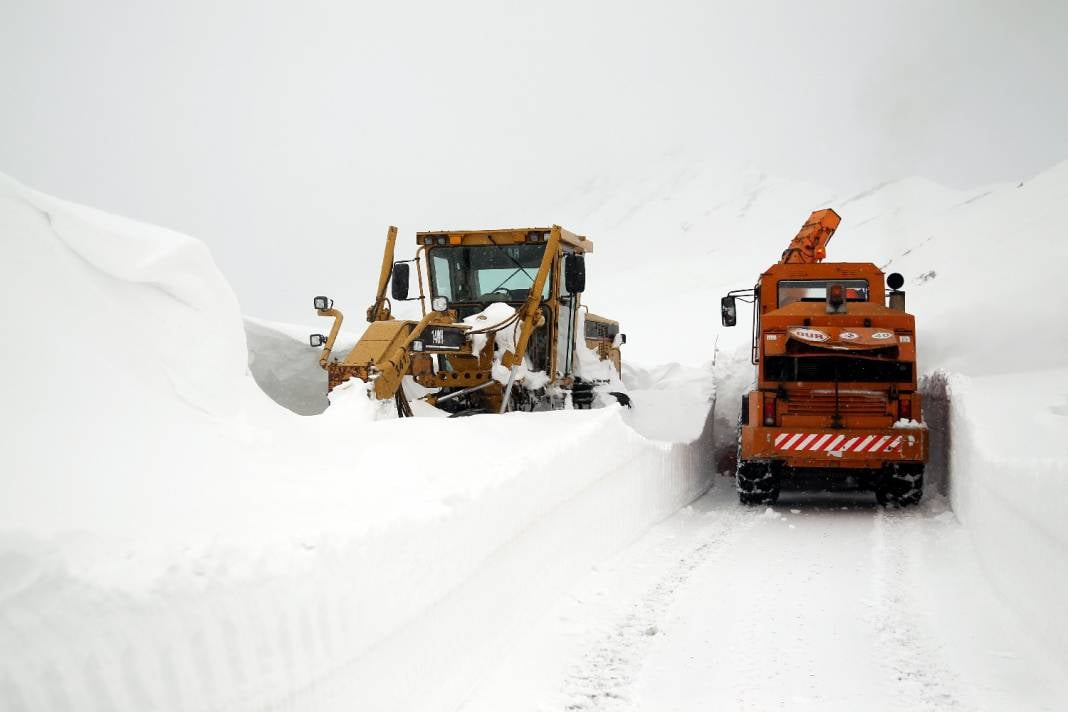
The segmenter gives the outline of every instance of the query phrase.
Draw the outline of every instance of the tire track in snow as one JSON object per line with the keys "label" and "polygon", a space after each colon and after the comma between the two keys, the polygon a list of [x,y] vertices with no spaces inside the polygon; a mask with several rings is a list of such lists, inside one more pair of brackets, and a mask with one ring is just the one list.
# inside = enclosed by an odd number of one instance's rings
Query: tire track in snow
{"label": "tire track in snow", "polygon": [[879,659],[895,683],[895,690],[900,697],[901,708],[919,711],[972,710],[974,706],[964,702],[955,691],[961,689],[958,677],[946,664],[938,647],[924,631],[925,621],[916,603],[910,597],[909,588],[914,578],[913,562],[923,554],[919,549],[923,544],[918,528],[929,515],[925,510],[885,510],[881,508],[874,512],[871,546],[872,562],[872,595],[868,604],[871,610],[869,621],[877,633],[880,647]]}
{"label": "tire track in snow", "polygon": [[[674,549],[680,541],[673,541],[664,556],[679,556],[678,560],[612,627],[572,670],[562,686],[567,699],[566,710],[575,711],[628,709],[632,704],[628,693],[635,674],[638,670],[654,637],[660,632],[660,623],[678,591],[698,569],[715,561],[729,548],[728,544],[756,522],[763,510],[732,510],[717,503],[714,517],[697,538],[697,545],[687,547],[680,556]],[[733,497],[733,489],[726,496]]]}

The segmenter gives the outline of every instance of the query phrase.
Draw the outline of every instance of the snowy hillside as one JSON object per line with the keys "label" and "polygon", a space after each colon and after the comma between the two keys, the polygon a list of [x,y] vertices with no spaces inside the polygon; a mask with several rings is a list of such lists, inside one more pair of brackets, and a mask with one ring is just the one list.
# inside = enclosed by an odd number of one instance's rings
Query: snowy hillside
{"label": "snowy hillside", "polygon": [[[1032,324],[1055,324],[1063,300],[1057,288],[1057,271],[1068,255],[1062,207],[1068,188],[1068,163],[1061,164],[1025,183],[1001,185],[964,192],[951,190],[921,179],[906,180],[855,193],[757,175],[726,179],[707,167],[677,157],[655,172],[630,182],[596,184],[564,209],[562,220],[593,238],[598,249],[589,264],[591,298],[618,316],[631,337],[627,347],[632,359],[652,363],[669,359],[701,364],[717,343],[726,348],[749,341],[744,324],[732,330],[719,329],[718,299],[730,289],[752,287],[760,273],[775,261],[813,209],[831,207],[842,216],[842,223],[828,248],[828,260],[870,262],[905,275],[910,307],[924,331],[920,338],[921,357],[927,369],[947,368],[979,374],[1062,365],[1068,339],[1065,330],[1047,329],[1039,338],[1048,347],[1036,350]],[[989,349],[991,324],[996,324],[1000,348]],[[687,304],[688,309],[664,309],[670,303]]]}
{"label": "snowy hillside", "polygon": [[[1068,590],[1068,531],[1058,510],[1068,493],[1068,349],[1057,272],[1066,259],[1068,163],[1024,183],[962,193],[914,179],[854,194],[754,175],[732,182],[681,159],[637,179],[593,182],[560,211],[559,222],[594,239],[587,296],[593,311],[620,319],[629,339],[623,357],[636,408],[447,419],[385,420],[350,388],[321,413],[323,375],[302,338],[321,324],[292,327],[242,318],[238,301],[202,243],[191,238],[65,203],[0,177],[4,346],[4,474],[0,482],[0,709],[186,710],[451,709],[470,699],[500,709],[500,698],[471,696],[513,636],[531,628],[585,573],[706,490],[734,435],[738,396],[751,379],[747,328],[720,329],[717,299],[730,288],[751,286],[814,208],[834,207],[844,220],[829,248],[830,259],[873,261],[905,274],[910,310],[916,314],[929,395],[944,397],[950,514],[936,520],[975,546],[981,569],[1014,622],[1041,645],[1052,665],[1068,666],[1068,615],[1059,604]],[[747,519],[722,497],[706,518],[723,520],[722,541],[777,524]],[[907,546],[920,549],[931,531],[921,524]],[[715,391],[715,432],[705,416]],[[358,314],[363,304],[338,305]]]}

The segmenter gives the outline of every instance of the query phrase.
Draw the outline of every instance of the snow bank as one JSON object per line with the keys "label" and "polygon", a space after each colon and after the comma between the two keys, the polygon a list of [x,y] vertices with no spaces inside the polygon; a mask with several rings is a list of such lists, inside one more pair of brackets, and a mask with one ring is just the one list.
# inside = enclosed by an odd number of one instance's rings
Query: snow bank
{"label": "snow bank", "polygon": [[[142,225],[65,203],[26,189],[0,175],[0,234],[3,238],[0,278],[4,292],[0,315],[3,325],[4,460],[6,473],[0,483],[0,524],[33,530],[83,526],[108,531],[129,515],[150,526],[159,506],[163,508],[191,482],[168,481],[152,503],[127,512],[129,497],[145,489],[145,468],[164,460],[167,470],[197,472],[206,453],[195,453],[187,441],[200,426],[239,415],[250,392],[245,381],[246,353],[237,301],[202,243],[170,231]],[[106,470],[106,482],[88,475]]]}
{"label": "snow bank", "polygon": [[[627,336],[624,379],[636,408],[447,419],[375,420],[372,412],[300,418],[265,398],[248,369],[279,402],[313,411],[321,405],[300,395],[314,380],[284,353],[297,344],[314,373],[316,353],[267,324],[252,322],[246,346],[238,303],[201,243],[189,238],[61,202],[0,178],[4,433],[0,487],[0,709],[439,709],[453,706],[523,618],[531,618],[583,569],[707,487],[709,472],[728,470],[739,395],[752,378],[746,327],[720,331],[715,301],[729,288],[749,286],[814,207],[835,206],[844,218],[831,258],[871,260],[905,274],[910,309],[917,314],[922,368],[949,370],[949,492],[1005,601],[1058,659],[1068,665],[1068,621],[1056,606],[1068,588],[1063,565],[1068,529],[1058,511],[1065,489],[1066,343],[1059,271],[1066,255],[1068,163],[1025,183],[962,193],[910,180],[853,195],[754,175],[728,185],[689,165],[667,175],[647,173],[638,186],[595,186],[584,208],[565,218],[605,246],[590,277],[592,307],[618,317]],[[708,420],[712,373],[717,376],[716,440]],[[687,308],[665,311],[654,295],[666,295]],[[636,370],[634,362],[688,364]]]}
{"label": "snow bank", "polygon": [[[1060,512],[1067,479],[1063,445],[1068,439],[1063,387],[1068,360],[1063,268],[1068,262],[1068,161],[1029,180],[957,191],[915,178],[853,192],[755,174],[724,178],[703,162],[679,156],[637,178],[596,181],[565,219],[593,237],[601,247],[588,281],[599,303],[609,304],[629,337],[624,359],[658,363],[669,359],[697,365],[716,357],[715,463],[719,471],[733,470],[734,434],[743,393],[753,382],[747,313],[735,329],[719,329],[717,299],[730,289],[749,287],[779,254],[812,210],[832,206],[844,219],[828,250],[831,261],[868,261],[904,275],[909,311],[917,315],[919,363],[924,373],[949,375],[949,391],[936,378],[927,385],[926,415],[932,430],[930,492],[950,491],[955,512],[971,533],[998,589],[1037,639],[1045,639],[1063,666],[1068,667],[1068,621],[1055,601],[1068,595],[1063,563],[1068,552],[1068,520]],[[660,294],[686,308],[664,310]],[[604,273],[614,277],[603,285],[597,281]]]}
{"label": "snow bank", "polygon": [[[946,374],[948,385],[941,394],[936,377],[927,398],[927,417],[932,426],[931,487],[948,489],[955,514],[972,535],[988,575],[1009,609],[1062,666],[1068,666],[1068,618],[1059,603],[1068,592],[1068,526],[1060,511],[1068,491],[1068,418],[1057,411],[1068,390],[1068,331],[1061,327],[1068,302],[1061,293],[1061,270],[1068,261],[1068,218],[1062,208],[1068,196],[1068,163],[1063,163],[1028,181],[954,194],[916,180],[894,185],[843,205],[843,242],[830,244],[835,257],[862,258],[865,241],[888,247],[877,256],[886,270],[905,273],[910,311],[917,315],[921,368]],[[848,230],[858,216],[857,237]]]}
{"label": "snow bank", "polygon": [[[35,193],[5,178],[0,182],[3,306],[4,475],[0,481],[0,709],[226,710],[439,709],[454,706],[515,627],[565,590],[577,574],[708,488],[708,432],[701,410],[689,410],[691,442],[650,440],[628,425],[623,408],[451,419],[374,420],[349,393],[350,417],[332,408],[322,417],[301,418],[269,401],[247,371],[269,372],[291,396],[305,378],[281,370],[288,346],[269,325],[251,323],[253,348],[247,350],[237,301],[201,243],[183,236],[98,213]],[[703,378],[695,384],[707,404],[712,386]]]}
{"label": "snow bank", "polygon": [[630,425],[649,438],[665,441],[697,439],[706,425],[703,420],[715,404],[715,380],[711,364],[701,368],[687,367],[674,363],[651,369],[644,369],[624,362],[623,380],[634,407],[626,411],[625,416]]}
{"label": "snow bank", "polygon": [[955,514],[970,529],[989,577],[1008,608],[1022,618],[1033,635],[1044,642],[1062,664],[1068,664],[1068,613],[1063,604],[1068,588],[1068,532],[1064,510],[1068,497],[1068,367],[1054,370],[972,378],[953,376],[948,381],[948,394],[953,405],[950,423],[952,477],[950,494]]}

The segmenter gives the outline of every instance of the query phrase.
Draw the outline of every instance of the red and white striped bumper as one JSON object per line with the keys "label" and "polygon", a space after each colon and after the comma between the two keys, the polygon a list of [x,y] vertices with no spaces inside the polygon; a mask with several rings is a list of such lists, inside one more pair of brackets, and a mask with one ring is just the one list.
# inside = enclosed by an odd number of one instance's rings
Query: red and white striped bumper
{"label": "red and white striped bumper", "polygon": [[812,452],[828,452],[887,453],[900,450],[906,438],[901,435],[884,435],[870,434],[866,436],[855,435],[847,438],[844,434],[835,435],[831,433],[783,432],[776,435],[774,439],[775,449],[779,451]]}
{"label": "red and white striped bumper", "polygon": [[797,428],[771,428],[756,426],[745,426],[742,435],[742,459],[784,460],[789,464],[801,466],[878,467],[885,461],[927,461],[927,432],[926,428],[871,430],[832,430]]}

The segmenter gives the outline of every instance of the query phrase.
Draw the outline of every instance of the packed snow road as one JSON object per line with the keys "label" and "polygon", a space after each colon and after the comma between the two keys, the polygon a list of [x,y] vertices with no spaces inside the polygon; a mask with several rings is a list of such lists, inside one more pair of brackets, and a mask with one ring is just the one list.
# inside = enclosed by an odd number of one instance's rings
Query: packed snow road
{"label": "packed snow road", "polygon": [[714,491],[654,529],[646,537],[592,573],[511,649],[504,662],[462,707],[467,712],[496,709],[641,710],[1061,710],[1068,700],[1063,671],[1046,661],[1033,640],[1020,633],[1013,615],[1001,605],[975,558],[967,532],[938,497],[913,510],[885,510],[874,505],[870,495],[788,494],[772,509],[740,507],[727,480],[718,480]]}

